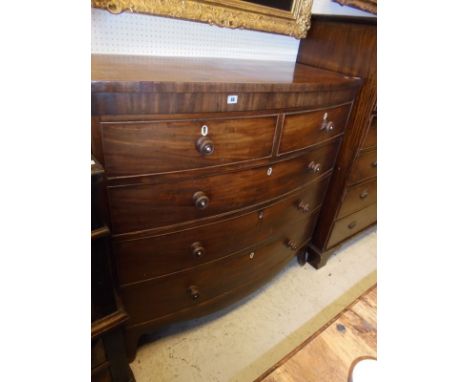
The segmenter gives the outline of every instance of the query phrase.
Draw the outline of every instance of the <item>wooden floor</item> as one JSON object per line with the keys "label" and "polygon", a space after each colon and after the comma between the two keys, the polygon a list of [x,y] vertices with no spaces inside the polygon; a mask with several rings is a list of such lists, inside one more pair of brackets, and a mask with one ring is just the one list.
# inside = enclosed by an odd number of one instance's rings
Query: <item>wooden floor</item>
{"label": "wooden floor", "polygon": [[359,360],[367,358],[376,358],[376,337],[377,331],[376,322],[377,288],[375,285],[327,325],[282,360],[264,375],[259,378],[256,382],[347,382],[352,368]]}

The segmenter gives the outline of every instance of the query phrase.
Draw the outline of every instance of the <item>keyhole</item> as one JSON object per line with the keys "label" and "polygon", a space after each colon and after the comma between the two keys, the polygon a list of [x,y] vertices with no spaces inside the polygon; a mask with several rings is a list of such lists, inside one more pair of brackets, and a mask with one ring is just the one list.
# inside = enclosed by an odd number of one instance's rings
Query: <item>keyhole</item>
{"label": "keyhole", "polygon": [[207,125],[203,125],[201,128],[201,135],[203,136],[207,136],[208,134],[208,127]]}

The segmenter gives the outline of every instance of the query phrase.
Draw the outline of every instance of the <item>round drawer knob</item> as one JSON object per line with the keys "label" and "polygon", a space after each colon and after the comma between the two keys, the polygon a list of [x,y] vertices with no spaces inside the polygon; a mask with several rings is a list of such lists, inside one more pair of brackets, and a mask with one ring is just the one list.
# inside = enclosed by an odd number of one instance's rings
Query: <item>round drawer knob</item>
{"label": "round drawer knob", "polygon": [[372,162],[371,166],[374,168],[378,167],[377,166],[377,161],[373,161],[375,162]]}
{"label": "round drawer knob", "polygon": [[316,163],[315,161],[311,161],[308,165],[307,168],[310,172],[315,173],[316,173],[320,172],[321,168],[321,167],[320,163]]}
{"label": "round drawer knob", "polygon": [[193,196],[193,200],[197,209],[204,209],[208,206],[209,202],[209,198],[201,191],[197,191]]}
{"label": "round drawer knob", "polygon": [[309,203],[303,202],[305,201],[300,200],[297,206],[298,209],[305,213],[309,212]]}
{"label": "round drawer knob", "polygon": [[368,191],[366,190],[364,191],[359,195],[360,199],[364,199],[368,197]]}
{"label": "round drawer knob", "polygon": [[355,228],[357,223],[355,222],[357,221],[352,221],[352,222],[348,224],[348,228],[351,229]]}
{"label": "round drawer knob", "polygon": [[288,248],[290,248],[292,250],[297,250],[297,248],[298,248],[296,243],[292,240],[288,240],[286,244]]}
{"label": "round drawer knob", "polygon": [[204,255],[205,254],[205,250],[201,244],[200,242],[194,242],[191,246],[192,250],[192,254],[197,257],[200,257]]}
{"label": "round drawer knob", "polygon": [[197,150],[203,155],[205,156],[210,155],[214,152],[214,145],[213,141],[209,138],[205,136],[202,136],[197,140],[196,145]]}
{"label": "round drawer knob", "polygon": [[332,121],[325,123],[325,125],[324,130],[328,133],[334,130],[335,128],[335,126]]}
{"label": "round drawer knob", "polygon": [[188,292],[192,299],[192,300],[196,301],[195,300],[199,299],[200,295],[199,291],[197,287],[198,286],[193,285],[188,288]]}

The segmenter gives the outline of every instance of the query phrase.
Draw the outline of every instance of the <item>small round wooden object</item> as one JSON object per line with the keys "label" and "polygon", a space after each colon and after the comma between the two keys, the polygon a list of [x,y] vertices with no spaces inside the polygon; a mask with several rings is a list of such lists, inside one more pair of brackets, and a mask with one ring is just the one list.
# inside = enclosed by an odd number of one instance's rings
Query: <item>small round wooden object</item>
{"label": "small round wooden object", "polygon": [[203,155],[206,156],[211,155],[214,151],[214,145],[213,141],[209,138],[205,136],[202,136],[197,140],[196,145],[197,150]]}
{"label": "small round wooden object", "polygon": [[209,199],[205,194],[205,193],[201,191],[197,191],[193,196],[193,200],[195,204],[196,208],[201,210],[206,208],[207,207],[209,203]]}
{"label": "small round wooden object", "polygon": [[198,286],[192,285],[188,288],[188,292],[192,299],[192,300],[196,301],[195,300],[199,299],[200,295],[199,291],[197,287]]}

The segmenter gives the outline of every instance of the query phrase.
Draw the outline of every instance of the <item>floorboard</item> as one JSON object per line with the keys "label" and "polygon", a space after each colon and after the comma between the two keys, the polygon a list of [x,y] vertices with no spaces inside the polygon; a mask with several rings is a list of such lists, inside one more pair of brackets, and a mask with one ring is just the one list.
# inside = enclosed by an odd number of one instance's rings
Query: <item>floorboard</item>
{"label": "floorboard", "polygon": [[374,286],[317,333],[279,362],[275,368],[265,376],[260,377],[256,382],[348,382],[350,370],[357,360],[368,358],[376,358],[377,338],[376,310],[377,306],[377,287]]}

